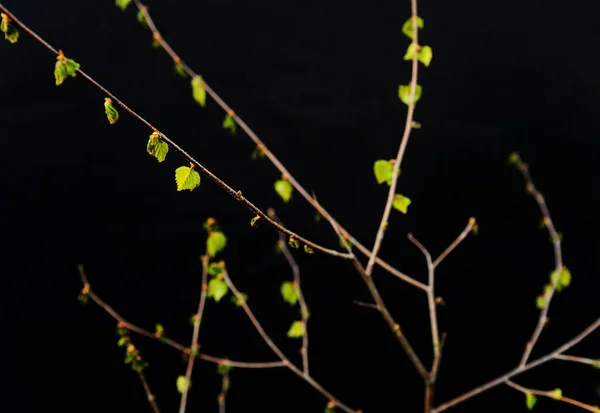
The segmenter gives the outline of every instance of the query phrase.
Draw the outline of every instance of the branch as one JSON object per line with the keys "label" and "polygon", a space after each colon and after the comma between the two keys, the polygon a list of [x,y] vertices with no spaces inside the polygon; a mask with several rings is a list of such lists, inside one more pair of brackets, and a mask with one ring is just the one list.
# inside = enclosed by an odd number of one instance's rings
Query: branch
{"label": "branch", "polygon": [[188,357],[188,362],[185,376],[186,384],[183,388],[180,405],[179,413],[185,413],[188,392],[195,359],[196,359],[195,355],[199,349],[199,333],[201,322],[203,315],[208,287],[207,285],[208,281],[208,257],[207,253],[201,257],[202,265],[202,277],[198,310],[194,317],[194,323],[190,357]]}
{"label": "branch", "polygon": [[477,224],[475,218],[471,217],[468,222],[467,226],[465,228],[453,242],[446,249],[433,263],[434,269],[458,246],[467,236],[473,229]]}
{"label": "branch", "polygon": [[[392,181],[388,192],[388,196],[375,241],[365,272],[367,276],[371,276],[374,264],[383,241],[384,233],[387,227],[389,216],[391,211],[397,185],[398,175],[411,132],[415,107],[415,94],[418,76],[418,54],[414,52],[412,62],[412,73],[410,85],[409,103],[406,118],[405,127],[398,152],[394,163],[392,175]],[[417,20],[418,16],[417,7],[417,0],[411,0],[412,25],[413,31],[413,44],[416,51],[418,47],[418,33]]]}
{"label": "branch", "polygon": [[[160,337],[149,331],[141,328],[129,322],[121,316],[111,307],[98,297],[91,288],[90,284],[86,275],[83,265],[79,265],[79,271],[82,282],[84,286],[82,293],[86,295],[100,307],[104,310],[123,327],[138,334],[157,340],[187,355],[191,355],[191,350],[169,338],[164,337]],[[221,358],[200,353],[196,356],[201,359],[219,365],[224,365],[239,368],[269,368],[284,367],[286,364],[280,361],[272,362],[249,362],[233,361],[226,358]]]}
{"label": "branch", "polygon": [[[329,221],[337,228],[340,233],[345,234],[346,238],[350,240],[361,252],[367,256],[371,256],[371,251],[352,236],[332,217],[326,209],[317,202],[315,197],[310,195],[294,177],[284,166],[281,162],[268,148],[265,144],[257,135],[225,101],[209,86],[207,82],[203,79],[205,89],[207,93],[223,110],[226,114],[232,118],[255,144],[258,149],[263,152],[270,161],[282,175],[286,177],[288,181],[318,213]],[[143,15],[153,35],[153,39],[158,42],[171,58],[175,64],[181,65],[187,75],[193,78],[199,75],[189,65],[185,63],[164,38],[154,22],[146,6],[139,0],[134,0],[135,5]],[[376,256],[375,262],[388,272],[411,285],[423,290],[425,290],[426,286],[393,267]]]}
{"label": "branch", "polygon": [[560,354],[555,356],[555,359],[560,360],[567,361],[584,364],[590,365],[596,368],[600,368],[600,359],[596,359],[586,358],[568,355]]}
{"label": "branch", "polygon": [[140,379],[144,388],[148,400],[154,413],[160,413],[160,411],[155,399],[155,397],[150,388],[145,376],[141,370],[137,371],[137,372]]}
{"label": "branch", "polygon": [[[155,132],[159,133],[161,139],[170,145],[195,167],[207,176],[223,190],[255,214],[259,216],[278,231],[295,238],[299,241],[309,246],[326,254],[350,260],[350,256],[332,249],[328,249],[305,238],[276,223],[250,201],[243,196],[241,191],[237,191],[228,185],[205,167],[179,146],[140,115],[127,106],[119,99],[95,80],[80,69],[76,71],[88,81],[135,118]],[[0,3],[0,9],[10,17],[12,21],[50,51],[58,56],[59,52],[39,36],[20,21]]]}
{"label": "branch", "polygon": [[305,373],[294,365],[285,355],[273,341],[265,331],[249,307],[242,295],[232,282],[226,269],[224,268],[222,273],[224,281],[226,282],[229,288],[235,296],[253,325],[263,340],[280,359],[287,368],[303,379],[329,400],[334,402],[337,407],[348,413],[359,413],[340,401],[313,379],[309,374]]}
{"label": "branch", "polygon": [[506,384],[511,387],[525,394],[531,394],[545,397],[564,402],[569,404],[574,405],[583,409],[596,413],[600,412],[600,408],[596,406],[589,405],[573,399],[569,398],[563,396],[557,397],[557,395],[551,391],[544,391],[532,389],[527,388],[519,385],[511,381],[507,381]]}
{"label": "branch", "polygon": [[226,397],[229,387],[230,383],[229,378],[229,372],[227,371],[223,371],[222,374],[222,385],[220,394],[218,395],[219,413],[225,413],[226,409]]}
{"label": "branch", "polygon": [[521,365],[499,377],[469,391],[443,404],[432,410],[432,413],[439,413],[499,385],[516,376],[524,372],[528,371],[553,359],[558,355],[568,350],[580,342],[590,334],[600,327],[600,317],[593,322],[593,323],[572,339],[548,354],[522,366]]}
{"label": "branch", "polygon": [[[521,173],[526,184],[527,191],[532,195],[537,203],[543,217],[543,222],[547,229],[553,242],[555,266],[555,272],[559,274],[563,270],[563,265],[561,245],[561,238],[556,230],[544,198],[535,186],[529,171],[528,165],[523,162],[517,153],[513,153],[510,158],[510,162],[514,164]],[[550,304],[560,277],[551,277],[551,288],[545,291],[544,298],[544,306],[541,311],[538,322],[530,340],[527,344],[520,363],[521,366],[525,365],[548,319],[548,313]]]}

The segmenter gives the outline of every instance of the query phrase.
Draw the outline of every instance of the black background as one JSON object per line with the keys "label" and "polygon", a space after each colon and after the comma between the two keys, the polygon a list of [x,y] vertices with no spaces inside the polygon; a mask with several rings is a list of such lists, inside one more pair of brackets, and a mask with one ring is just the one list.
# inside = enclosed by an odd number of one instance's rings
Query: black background
{"label": "black background", "polygon": [[[538,318],[535,301],[553,267],[552,249],[534,200],[526,194],[521,176],[506,163],[510,152],[517,150],[529,164],[537,186],[545,194],[558,230],[564,234],[564,261],[573,274],[573,285],[556,297],[550,311],[550,322],[532,356],[544,355],[589,325],[598,315],[598,234],[600,230],[598,179],[600,88],[600,3],[518,0],[496,2],[468,0],[461,2],[423,1],[418,9],[426,24],[419,38],[434,49],[431,67],[419,69],[423,93],[415,117],[424,126],[411,137],[398,189],[413,200],[407,215],[393,213],[380,256],[423,282],[426,278],[425,260],[405,236],[411,231],[436,257],[474,216],[479,221],[480,235],[471,237],[438,268],[437,290],[447,304],[440,309],[440,330],[448,333],[435,402],[441,403],[515,367]],[[23,33],[18,44],[0,43],[2,108],[0,112],[3,272],[4,401],[7,411],[59,410],[65,412],[150,411],[137,376],[123,362],[123,349],[116,347],[115,322],[95,305],[83,306],[75,299],[81,287],[76,265],[84,262],[94,290],[128,320],[150,330],[159,321],[172,338],[188,346],[192,331],[187,319],[196,310],[206,218],[216,217],[230,241],[223,256],[238,287],[249,294],[251,307],[283,351],[299,364],[298,342],[284,336],[296,313],[279,296],[279,285],[292,275],[282,256],[273,253],[277,235],[265,225],[251,229],[249,212],[205,178],[199,190],[178,194],[173,177],[183,160],[172,151],[162,165],[146,154],[145,145],[150,131],[124,112],[116,126],[106,122],[101,93],[79,77],[54,86],[54,56]],[[352,234],[371,247],[388,190],[374,182],[372,162],[395,157],[403,127],[406,107],[397,99],[397,86],[410,80],[410,64],[401,60],[410,41],[401,34],[401,25],[410,15],[410,1],[178,0],[147,3],[166,40],[242,116],[289,169]],[[15,0],[2,3],[45,39],[81,64],[83,69],[261,208],[274,207],[288,227],[321,244],[337,248],[337,239],[326,222],[314,223],[314,213],[298,194],[285,206],[272,189],[279,172],[266,161],[251,161],[253,145],[242,133],[233,138],[221,128],[223,114],[212,100],[204,110],[192,100],[189,82],[177,76],[166,53],[151,48],[151,36],[136,20],[133,6],[123,14],[111,0]],[[369,301],[368,291],[349,263],[319,254],[297,253],[311,315],[309,328],[312,376],[348,405],[366,411],[422,411],[423,384],[376,311],[353,304],[353,300]],[[228,411],[321,412],[327,401],[288,370],[235,370],[228,399]],[[226,300],[208,303],[200,340],[206,353],[249,361],[276,360],[240,310]],[[427,365],[432,355],[425,295],[378,269],[374,277],[393,314]],[[561,387],[566,395],[600,406],[600,379],[593,367],[553,361],[515,380],[522,385],[543,389]],[[185,373],[185,364],[177,351],[138,336],[135,341],[150,364],[147,375],[164,413],[178,410],[177,376]],[[194,372],[189,411],[215,411],[220,382],[215,366],[201,361]],[[505,386],[494,389],[454,408],[457,412],[526,411],[523,395]],[[597,332],[570,352],[576,355],[599,358]],[[536,411],[576,411],[575,407],[540,399]]]}

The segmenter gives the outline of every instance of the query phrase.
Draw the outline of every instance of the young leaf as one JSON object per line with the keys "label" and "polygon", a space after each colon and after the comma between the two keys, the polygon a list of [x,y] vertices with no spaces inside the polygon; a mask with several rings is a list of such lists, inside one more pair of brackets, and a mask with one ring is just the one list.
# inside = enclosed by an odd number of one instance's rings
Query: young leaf
{"label": "young leaf", "polygon": [[[400,100],[408,106],[410,105],[411,101],[410,97],[411,87],[410,85],[399,85],[398,93]],[[414,103],[416,104],[420,98],[422,93],[422,89],[421,85],[416,84],[415,90]]]}
{"label": "young leaf", "polygon": [[230,130],[230,131],[232,135],[236,135],[236,127],[237,129],[236,123],[234,118],[228,115],[227,114],[222,124],[223,128],[226,130]]}
{"label": "young leaf", "polygon": [[137,16],[136,16],[139,23],[143,25],[143,26],[147,28],[149,27],[144,14],[142,11],[143,10],[138,10]]}
{"label": "young leaf", "polygon": [[251,155],[252,160],[260,160],[265,158],[266,154],[261,150],[257,147],[253,152]]}
{"label": "young leaf", "polygon": [[392,205],[395,209],[405,214],[407,213],[407,209],[409,205],[410,205],[412,201],[407,197],[404,196],[400,194],[396,194]]}
{"label": "young leaf", "polygon": [[562,397],[562,390],[559,388],[557,388],[549,392],[550,398],[551,397],[556,400],[560,400]]}
{"label": "young leaf", "polygon": [[225,248],[227,241],[227,239],[223,232],[217,231],[213,231],[209,233],[207,240],[207,247],[208,253],[212,258],[219,252]]}
{"label": "young leaf", "polygon": [[[402,31],[406,36],[412,40],[414,37],[413,26],[412,17],[405,21],[405,22],[402,27]],[[424,22],[422,18],[421,17],[417,17],[417,25],[418,29],[422,29],[424,26]]]}
{"label": "young leaf", "polygon": [[[237,296],[233,295],[232,295],[231,299],[234,304],[238,307],[242,306],[242,301],[241,303]],[[244,293],[240,293],[242,299],[244,303],[248,301],[248,295]]]}
{"label": "young leaf", "polygon": [[290,198],[291,199],[293,188],[289,181],[281,179],[275,182],[274,187],[276,191],[285,203],[289,202]]}
{"label": "young leaf", "polygon": [[221,263],[213,262],[209,264],[209,266],[207,271],[209,275],[214,276],[216,276],[222,273],[223,271],[223,267]]}
{"label": "young leaf", "polygon": [[528,410],[532,410],[535,405],[537,401],[537,400],[536,396],[531,393],[527,392],[526,395],[526,405],[528,409]]}
{"label": "young leaf", "polygon": [[198,76],[193,77],[191,81],[192,90],[193,94],[193,98],[203,107],[207,106],[206,105],[206,92],[204,82],[201,76],[197,75]]}
{"label": "young leaf", "polygon": [[109,98],[105,98],[104,106],[107,117],[110,124],[113,124],[117,122],[119,118],[119,114],[117,110],[112,103],[112,100]]}
{"label": "young leaf", "polygon": [[80,64],[71,59],[66,58],[60,49],[58,54],[54,72],[56,84],[57,86],[61,85],[68,76],[75,77],[76,75],[76,71],[80,68]]}
{"label": "young leaf", "polygon": [[305,324],[301,321],[295,321],[291,326],[287,333],[287,336],[291,338],[298,338],[303,336],[305,332],[304,325]]}
{"label": "young leaf", "polygon": [[432,59],[432,50],[430,46],[423,46],[419,51],[417,57],[420,62],[423,63],[424,66],[429,67],[430,64]]}
{"label": "young leaf", "polygon": [[569,287],[572,277],[570,271],[565,267],[563,267],[560,272],[556,271],[553,271],[550,277],[552,284],[556,283],[556,291],[559,292],[564,288]]}
{"label": "young leaf", "polygon": [[543,309],[545,305],[545,299],[544,295],[540,295],[536,297],[536,307],[539,309]]}
{"label": "young leaf", "polygon": [[164,328],[161,324],[157,323],[155,326],[155,337],[159,338],[163,337],[164,333]]}
{"label": "young leaf", "polygon": [[281,288],[281,294],[284,300],[290,304],[295,305],[298,300],[298,291],[294,283],[289,281],[287,281],[282,283]]}
{"label": "young leaf", "polygon": [[415,43],[411,43],[408,47],[403,59],[408,61],[412,60],[417,49],[417,47]]}
{"label": "young leaf", "polygon": [[251,226],[254,227],[256,227],[257,226],[259,221],[261,218],[261,216],[257,215],[256,216],[252,218],[251,222]]}
{"label": "young leaf", "polygon": [[185,376],[178,376],[176,383],[177,389],[179,393],[182,393],[188,390],[191,386],[191,379],[188,383]]}
{"label": "young leaf", "polygon": [[187,77],[187,73],[185,71],[184,66],[179,63],[175,63],[174,69],[177,74],[182,77],[185,78]]}
{"label": "young leaf", "polygon": [[352,243],[349,238],[346,240],[340,237],[339,240],[339,245],[341,248],[348,249],[352,249]]}
{"label": "young leaf", "polygon": [[183,166],[176,169],[175,177],[178,191],[189,190],[191,191],[200,185],[200,177],[199,173],[194,170],[192,165],[192,167]]}
{"label": "young leaf", "polygon": [[149,140],[147,144],[147,151],[150,155],[155,157],[159,162],[163,162],[165,159],[168,152],[169,148],[168,144],[160,139],[160,133],[156,131],[150,135]]}
{"label": "young leaf", "polygon": [[299,248],[299,241],[292,237],[290,237],[288,243],[291,247],[296,249]]}
{"label": "young leaf", "polygon": [[218,278],[213,278],[209,281],[208,286],[207,297],[212,298],[218,303],[227,293],[229,289],[228,285],[225,281]]}
{"label": "young leaf", "polygon": [[155,39],[154,39],[152,44],[152,48],[153,48],[157,49],[162,47],[162,45],[160,41]]}
{"label": "young leaf", "polygon": [[[385,182],[390,185],[392,181],[393,171],[393,165],[392,161],[386,160],[377,160],[374,164],[374,171],[378,184],[381,184]],[[400,169],[398,172],[398,177],[400,174]]]}
{"label": "young leaf", "polygon": [[313,254],[314,252],[314,250],[309,246],[308,245],[304,245],[304,251],[309,254]]}
{"label": "young leaf", "polygon": [[10,23],[10,19],[5,13],[1,13],[0,31],[4,33],[6,39],[12,44],[16,43],[18,41],[19,33],[18,29]]}

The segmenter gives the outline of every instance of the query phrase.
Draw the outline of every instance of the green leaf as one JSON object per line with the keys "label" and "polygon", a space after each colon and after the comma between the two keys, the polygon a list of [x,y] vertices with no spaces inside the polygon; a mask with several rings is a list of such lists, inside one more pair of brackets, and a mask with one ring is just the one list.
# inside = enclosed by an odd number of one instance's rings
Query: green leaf
{"label": "green leaf", "polygon": [[119,114],[117,110],[112,103],[112,100],[109,98],[105,98],[104,106],[107,117],[110,124],[113,124],[117,122],[119,118]]}
{"label": "green leaf", "polygon": [[[402,26],[402,31],[406,36],[412,40],[414,37],[412,18],[411,16]],[[417,25],[418,29],[423,29],[424,27],[424,22],[422,18],[421,17],[417,17]]]}
{"label": "green leaf", "polygon": [[62,61],[58,60],[56,61],[54,73],[55,78],[55,82],[57,86],[61,85],[67,77],[67,74],[65,65]]}
{"label": "green leaf", "polygon": [[400,194],[396,194],[392,205],[395,209],[405,214],[407,213],[407,209],[409,205],[410,205],[412,201],[407,197],[404,196]]}
{"label": "green leaf", "polygon": [[537,401],[537,400],[536,396],[531,393],[527,392],[526,395],[526,405],[528,409],[528,410],[532,410],[535,405]]}
{"label": "green leaf", "polygon": [[309,254],[313,254],[314,252],[314,250],[309,246],[305,244],[304,247],[304,251]]}
{"label": "green leaf", "polygon": [[286,204],[290,200],[291,199],[293,188],[289,181],[281,179],[281,180],[276,181],[274,185],[275,190]]}
{"label": "green leaf", "polygon": [[15,26],[10,23],[10,18],[6,14],[2,13],[1,16],[2,19],[0,23],[0,29],[4,34],[6,39],[12,44],[17,43],[19,36],[19,31]]}
{"label": "green leaf", "polygon": [[429,67],[430,64],[432,59],[432,50],[430,46],[423,46],[417,55],[418,59],[424,66]]}
{"label": "green leaf", "polygon": [[122,337],[120,337],[117,344],[119,348],[120,347],[124,347],[128,342],[128,337],[124,336]]}
{"label": "green leaf", "polygon": [[262,150],[257,147],[253,152],[251,155],[252,160],[259,160],[264,159],[266,155]]}
{"label": "green leaf", "polygon": [[200,174],[191,167],[182,166],[176,169],[175,177],[178,191],[189,190],[191,191],[200,185]]}
{"label": "green leaf", "polygon": [[[385,182],[389,185],[391,185],[393,174],[393,162],[389,160],[377,160],[374,164],[374,171],[378,184],[381,184]],[[398,177],[400,174],[400,170],[398,170]]]}
{"label": "green leaf", "polygon": [[293,248],[295,249],[299,248],[299,241],[292,237],[290,237],[288,241],[288,245]]}
{"label": "green leaf", "polygon": [[[237,296],[233,295],[232,295],[231,299],[234,304],[238,307],[241,307],[242,305],[242,301],[241,303]],[[240,294],[244,303],[248,301],[248,295],[244,293],[240,293]]]}
{"label": "green leaf", "polygon": [[191,379],[188,383],[185,376],[179,376],[176,383],[177,389],[179,393],[184,393],[182,392],[188,391],[191,386]]}
{"label": "green leaf", "polygon": [[206,92],[204,82],[201,76],[197,75],[192,78],[191,82],[193,97],[202,107],[206,107]]}
{"label": "green leaf", "polygon": [[339,245],[341,248],[348,249],[352,249],[352,242],[348,239],[346,240],[342,238],[339,238]]}
{"label": "green leaf", "polygon": [[[411,89],[410,85],[400,85],[398,91],[398,93],[400,100],[408,106],[409,106],[411,101],[410,99],[410,95]],[[422,93],[422,89],[421,85],[416,84],[415,90],[414,103],[416,104],[420,98]]]}
{"label": "green leaf", "polygon": [[416,49],[417,48],[415,43],[411,43],[408,47],[403,59],[408,61],[413,59]]}
{"label": "green leaf", "polygon": [[213,278],[209,281],[208,286],[207,297],[212,298],[218,303],[227,293],[229,289],[227,283],[223,280],[217,278]]}
{"label": "green leaf", "polygon": [[562,397],[562,390],[559,388],[557,388],[549,392],[549,396],[556,400],[560,400]]}
{"label": "green leaf", "polygon": [[55,65],[55,70],[54,72],[56,84],[58,86],[62,84],[67,77],[67,76],[76,77],[76,71],[80,68],[80,64],[71,59],[65,58],[63,53],[59,50],[59,54],[57,57],[57,61]]}
{"label": "green leaf", "polygon": [[230,131],[232,135],[236,135],[236,127],[237,129],[236,123],[234,118],[228,115],[227,114],[222,124],[223,128]]}
{"label": "green leaf", "polygon": [[187,74],[183,66],[179,63],[175,63],[175,64],[174,68],[176,73],[180,76],[184,78],[187,78]]}
{"label": "green leaf", "polygon": [[169,147],[167,143],[160,139],[160,133],[156,131],[150,135],[149,140],[147,144],[147,151],[150,155],[155,157],[159,162],[163,162],[165,159],[169,149]]}
{"label": "green leaf", "polygon": [[212,258],[219,252],[225,248],[227,241],[227,239],[223,232],[219,231],[213,231],[209,233],[207,240],[207,247],[208,253]]}
{"label": "green leaf", "polygon": [[600,359],[597,359],[592,361],[592,366],[595,368],[600,369]]}
{"label": "green leaf", "polygon": [[572,276],[569,270],[565,267],[563,267],[560,272],[556,271],[556,270],[552,272],[550,278],[552,283],[556,285],[556,291],[559,292],[564,288],[568,287],[570,285]]}
{"label": "green leaf", "polygon": [[155,335],[157,338],[161,338],[164,334],[164,326],[158,323],[156,324],[155,325]]}
{"label": "green leaf", "polygon": [[221,263],[213,262],[211,263],[210,263],[207,271],[209,275],[214,276],[216,276],[222,273],[223,271],[223,267]]}
{"label": "green leaf", "polygon": [[157,49],[162,47],[161,42],[158,40],[154,39],[152,45],[153,48]]}
{"label": "green leaf", "polygon": [[149,27],[144,14],[142,11],[143,10],[138,10],[137,14],[136,18],[137,17],[138,22],[147,28]]}
{"label": "green leaf", "polygon": [[251,226],[254,227],[256,227],[257,226],[259,221],[261,218],[261,216],[257,215],[256,216],[252,218],[251,222]]}
{"label": "green leaf", "polygon": [[295,305],[298,301],[299,296],[298,291],[294,283],[294,282],[287,281],[282,283],[281,288],[281,294],[284,300],[290,304]]}
{"label": "green leaf", "polygon": [[223,364],[219,364],[217,368],[217,370],[218,374],[223,375],[227,374],[228,373],[232,370],[232,366],[230,365]]}
{"label": "green leaf", "polygon": [[298,338],[303,336],[305,332],[305,330],[304,325],[302,321],[295,321],[291,326],[286,335],[290,338]]}

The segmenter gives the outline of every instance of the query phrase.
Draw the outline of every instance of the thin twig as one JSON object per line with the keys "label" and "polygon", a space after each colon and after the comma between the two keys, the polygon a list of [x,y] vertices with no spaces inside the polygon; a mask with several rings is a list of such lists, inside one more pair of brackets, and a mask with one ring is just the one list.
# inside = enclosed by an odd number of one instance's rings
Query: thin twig
{"label": "thin twig", "polygon": [[[285,238],[280,232],[279,235],[278,245],[292,270],[294,281],[294,285],[298,295],[298,302],[300,306],[302,322],[304,326],[304,333],[302,337],[302,345],[301,352],[303,363],[303,371],[307,376],[309,373],[309,367],[308,348],[309,344],[308,329],[308,319],[309,313],[308,308],[301,286],[300,270],[298,265],[287,245]],[[281,223],[281,221],[276,214],[274,209],[270,208],[267,212],[271,218],[277,222]]]}
{"label": "thin twig", "polygon": [[145,392],[147,396],[147,399],[154,413],[160,413],[159,407],[158,406],[154,395],[152,392],[145,376],[141,370],[137,371],[137,372],[140,379],[144,388]]}
{"label": "thin twig", "polygon": [[[511,156],[511,161],[521,173],[526,184],[527,191],[533,196],[540,210],[543,217],[543,222],[547,229],[553,243],[555,267],[554,272],[559,275],[563,268],[563,264],[561,244],[561,238],[556,229],[553,222],[544,198],[535,186],[527,165],[521,159],[516,153]],[[544,305],[542,309],[535,329],[530,340],[528,341],[520,362],[521,367],[526,364],[537,341],[548,319],[548,314],[550,303],[554,294],[559,280],[559,276],[551,277],[551,287],[544,292]]]}
{"label": "thin twig", "polygon": [[[153,333],[137,326],[131,323],[118,314],[115,310],[98,297],[92,289],[85,272],[83,265],[79,265],[79,272],[84,288],[85,294],[89,296],[96,304],[104,310],[123,327],[133,332],[161,342],[187,355],[191,354],[190,348],[184,346],[171,339],[164,337],[160,337]],[[280,361],[270,362],[249,362],[235,361],[225,358],[221,358],[201,353],[197,356],[203,360],[219,365],[225,365],[237,368],[270,368],[285,367],[285,363]]]}
{"label": "thin twig", "polygon": [[220,394],[218,396],[219,413],[225,413],[226,411],[226,397],[229,387],[230,384],[229,373],[228,371],[223,371],[222,374],[222,385]]}
{"label": "thin twig", "polygon": [[499,385],[516,376],[554,359],[558,355],[568,350],[580,342],[590,334],[600,327],[600,318],[599,318],[572,339],[546,355],[528,363],[522,366],[520,365],[512,370],[496,378],[461,395],[433,409],[431,413],[439,413]]}
{"label": "thin twig", "polygon": [[280,359],[285,365],[289,369],[307,382],[329,400],[333,401],[337,407],[346,412],[351,413],[357,413],[357,412],[341,402],[314,380],[310,375],[306,374],[292,363],[272,340],[266,332],[247,304],[245,299],[233,283],[230,278],[226,269],[224,269],[222,275],[229,288],[237,299],[251,322],[263,340]]}
{"label": "thin twig", "polygon": [[[404,131],[396,158],[393,166],[392,179],[388,193],[387,200],[373,247],[369,259],[365,272],[367,276],[371,276],[374,264],[379,251],[381,247],[395,195],[397,184],[398,174],[406,149],[412,128],[415,106],[415,94],[418,77],[418,54],[415,52],[412,59],[412,72],[410,86],[409,103],[406,118]],[[418,50],[418,31],[417,20],[418,16],[417,5],[417,0],[411,0],[411,9],[413,36],[412,43],[415,49]]]}
{"label": "thin twig", "polygon": [[574,356],[568,355],[560,354],[555,356],[556,359],[566,361],[590,365],[597,368],[600,368],[600,359],[594,359]]}
{"label": "thin twig", "polygon": [[[140,115],[127,106],[119,99],[90,76],[78,68],[77,72],[84,78],[110,98],[117,104],[139,121],[154,131],[159,133],[162,140],[167,143],[183,156],[189,162],[207,176],[223,190],[255,214],[264,219],[267,223],[278,231],[296,239],[314,249],[330,255],[346,259],[350,259],[349,255],[335,250],[324,247],[309,240],[295,233],[271,220],[264,212],[243,196],[241,191],[236,191],[210,171],[179,146]],[[0,3],[0,9],[4,12],[20,27],[50,51],[57,55],[60,53],[45,41],[38,35],[26,26],[20,21]]]}
{"label": "thin twig", "polygon": [[556,396],[552,391],[545,391],[532,389],[521,386],[509,380],[505,383],[509,386],[525,394],[529,393],[535,395],[541,396],[564,402],[581,408],[595,413],[599,413],[600,409],[598,406],[594,406],[583,403],[574,399],[562,396],[558,398]]}
{"label": "thin twig", "polygon": [[200,295],[198,309],[194,317],[194,323],[191,347],[192,351],[190,357],[188,357],[188,362],[185,377],[185,385],[182,392],[179,413],[184,413],[186,408],[188,391],[190,387],[191,377],[194,365],[195,355],[199,350],[199,333],[205,305],[208,287],[207,288],[208,278],[208,252],[206,252],[204,256],[201,257],[202,265],[202,276],[200,290]]}
{"label": "thin twig", "polygon": [[447,247],[445,251],[440,254],[433,263],[433,267],[435,268],[461,243],[473,229],[476,224],[475,218],[471,217],[468,222],[467,226],[464,229],[454,241]]}
{"label": "thin twig", "polygon": [[[317,212],[328,220],[357,247],[357,249],[367,256],[371,256],[371,251],[369,250],[342,227],[329,213],[324,207],[317,202],[315,197],[310,195],[269,149],[259,137],[219,95],[208,84],[203,77],[203,84],[208,95],[223,109],[226,114],[232,118],[255,144],[258,149],[266,155],[266,156],[276,168]],[[155,41],[159,42],[163,50],[165,50],[175,63],[180,65],[189,76],[193,78],[199,75],[189,65],[185,63],[166,40],[158,29],[149,12],[147,7],[139,0],[133,0],[139,11],[142,12]],[[426,286],[388,264],[380,258],[376,257],[375,262],[388,272],[411,285],[423,290],[425,290]]]}

